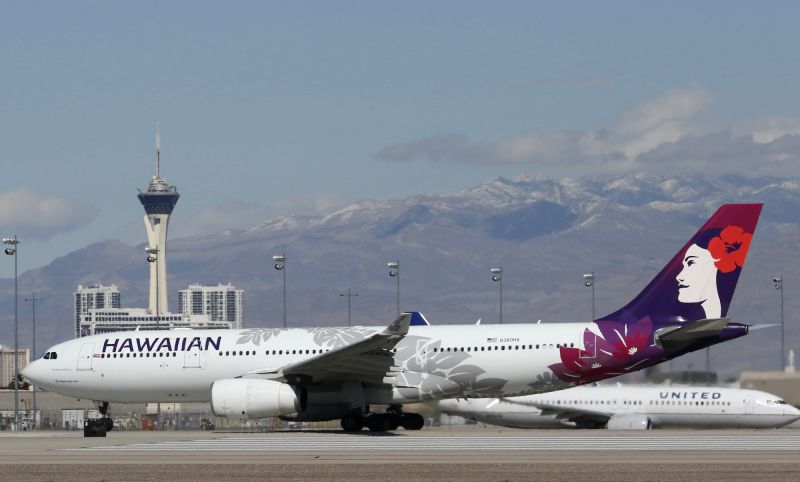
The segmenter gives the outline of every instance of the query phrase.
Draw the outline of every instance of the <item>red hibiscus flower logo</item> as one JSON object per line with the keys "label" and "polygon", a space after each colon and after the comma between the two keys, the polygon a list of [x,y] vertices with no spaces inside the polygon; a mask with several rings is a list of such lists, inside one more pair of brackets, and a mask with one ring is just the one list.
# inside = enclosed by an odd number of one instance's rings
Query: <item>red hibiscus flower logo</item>
{"label": "red hibiscus flower logo", "polygon": [[719,236],[714,238],[709,242],[708,249],[714,259],[716,260],[715,265],[721,272],[726,273],[732,272],[737,268],[743,267],[749,246],[752,239],[752,234],[744,231],[741,227],[735,226],[728,226],[722,230]]}

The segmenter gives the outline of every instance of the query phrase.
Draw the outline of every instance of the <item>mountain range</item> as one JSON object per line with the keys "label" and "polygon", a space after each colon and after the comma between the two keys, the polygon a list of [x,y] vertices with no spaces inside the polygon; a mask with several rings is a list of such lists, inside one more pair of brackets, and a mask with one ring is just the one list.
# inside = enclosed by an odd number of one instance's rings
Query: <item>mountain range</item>
{"label": "mountain range", "polygon": [[[167,255],[170,307],[177,312],[177,291],[193,283],[212,284],[230,282],[245,291],[245,326],[282,326],[282,275],[273,268],[271,256],[286,253],[288,326],[339,326],[347,323],[347,288],[358,295],[351,298],[353,324],[385,325],[396,316],[396,279],[388,277],[387,261],[400,260],[400,309],[423,311],[433,324],[497,323],[499,315],[499,285],[491,280],[490,268],[503,266],[503,317],[504,323],[586,321],[592,316],[591,291],[583,285],[582,274],[595,272],[597,316],[612,312],[634,297],[721,204],[732,202],[763,202],[765,206],[729,315],[736,321],[758,324],[779,322],[779,295],[770,278],[781,272],[784,277],[787,351],[800,343],[800,332],[792,315],[800,310],[800,282],[794,283],[794,274],[799,272],[800,224],[800,182],[794,179],[696,176],[653,177],[637,175],[600,179],[549,179],[529,174],[509,179],[500,178],[451,194],[420,194],[401,199],[360,201],[327,215],[290,215],[266,220],[245,229],[170,240]],[[118,284],[123,306],[146,307],[148,270],[143,244],[133,246],[112,239],[95,243],[54,260],[49,265],[20,274],[20,298],[37,293],[37,344],[41,352],[48,345],[73,336],[72,293],[79,284]],[[712,349],[712,366],[728,377],[743,369],[774,369],[780,366],[780,328],[768,328]],[[13,343],[13,278],[0,280],[0,343]],[[30,345],[30,307],[20,306],[20,346]],[[704,362],[697,355],[688,355],[683,362],[699,368]],[[179,205],[172,217],[181,216]]]}

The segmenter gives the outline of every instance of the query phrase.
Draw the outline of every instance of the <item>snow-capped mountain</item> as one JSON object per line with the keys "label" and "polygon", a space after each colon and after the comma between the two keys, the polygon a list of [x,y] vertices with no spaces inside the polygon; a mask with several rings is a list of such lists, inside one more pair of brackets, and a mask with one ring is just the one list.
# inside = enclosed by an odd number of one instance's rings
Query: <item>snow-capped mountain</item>
{"label": "snow-capped mountain", "polygon": [[[253,220],[253,228],[170,240],[169,267],[170,308],[177,310],[176,292],[191,283],[229,282],[245,290],[247,326],[279,326],[282,317],[281,276],[272,268],[271,255],[285,253],[287,258],[288,319],[290,325],[339,325],[347,323],[347,300],[339,295],[350,288],[360,295],[351,299],[354,324],[383,324],[395,317],[395,280],[387,276],[386,261],[401,260],[401,309],[425,311],[432,323],[493,323],[498,319],[498,286],[490,280],[489,267],[503,266],[504,322],[584,321],[591,316],[591,297],[580,276],[589,270],[596,273],[597,316],[613,311],[635,295],[721,203],[733,202],[765,202],[765,208],[730,314],[737,322],[772,323],[778,319],[778,296],[770,281],[773,274],[784,273],[786,314],[800,311],[800,298],[791,275],[800,272],[797,254],[800,241],[800,182],[792,179],[680,176],[666,178],[635,175],[605,179],[550,179],[526,174],[511,179],[500,178],[451,194],[419,194],[402,199],[363,200],[324,216],[293,215],[267,220]],[[106,240],[56,259],[48,266],[21,274],[20,293],[36,292],[43,299],[37,307],[40,347],[73,335],[72,293],[78,284],[115,283],[121,287],[123,306],[146,306],[147,266],[140,247]],[[713,363],[730,371],[746,368],[777,368],[780,330],[770,328],[715,349]],[[13,324],[13,279],[0,282],[3,293],[0,321],[5,328]],[[787,346],[800,348],[800,331],[787,318]],[[10,343],[11,329],[2,329],[0,343]],[[27,323],[22,323],[22,340],[28,340]]]}

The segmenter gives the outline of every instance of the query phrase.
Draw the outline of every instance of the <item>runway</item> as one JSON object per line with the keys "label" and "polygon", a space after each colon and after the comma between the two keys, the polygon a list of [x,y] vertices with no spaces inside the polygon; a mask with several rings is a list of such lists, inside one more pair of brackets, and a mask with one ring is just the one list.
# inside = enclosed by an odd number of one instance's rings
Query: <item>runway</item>
{"label": "runway", "polygon": [[700,480],[800,480],[800,430],[657,430],[646,432],[626,432],[559,430],[527,430],[480,428],[454,429],[426,428],[419,432],[399,431],[388,434],[346,434],[335,431],[274,432],[262,433],[167,432],[113,432],[106,438],[82,438],[79,433],[54,433],[0,434],[0,480],[186,480],[377,480],[527,480]]}
{"label": "runway", "polygon": [[777,436],[751,434],[746,437],[739,435],[704,435],[700,432],[687,432],[682,435],[664,435],[653,433],[643,436],[637,434],[600,436],[591,434],[574,436],[502,436],[464,435],[454,436],[370,435],[328,434],[302,434],[281,433],[255,437],[234,437],[134,444],[109,445],[75,449],[63,449],[76,451],[169,452],[331,452],[336,453],[357,451],[372,452],[417,451],[421,452],[496,451],[550,451],[554,450],[611,451],[678,451],[693,450],[716,451],[748,450],[763,451],[800,451],[800,436],[787,435]]}

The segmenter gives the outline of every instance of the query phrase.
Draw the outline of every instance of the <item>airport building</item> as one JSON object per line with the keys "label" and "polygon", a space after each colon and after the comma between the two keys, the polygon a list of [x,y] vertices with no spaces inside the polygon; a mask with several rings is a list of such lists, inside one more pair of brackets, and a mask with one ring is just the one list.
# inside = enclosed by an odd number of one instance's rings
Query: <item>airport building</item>
{"label": "airport building", "polygon": [[0,345],[0,387],[5,388],[13,381],[15,372],[14,361],[16,355],[18,368],[20,372],[27,366],[30,361],[30,349],[20,349],[15,352],[13,348],[2,345]]}
{"label": "airport building", "polygon": [[86,286],[78,285],[77,290],[73,293],[74,305],[74,313],[75,331],[76,337],[84,336],[81,333],[81,323],[90,312],[90,310],[112,308],[120,308],[120,293],[118,287],[114,284],[107,286],[99,284]]}
{"label": "airport building", "polygon": [[233,285],[229,284],[208,285],[192,284],[186,289],[180,290],[178,298],[179,312],[183,315],[207,315],[212,322],[230,322],[233,328],[242,328],[244,315],[244,290],[236,289]]}

